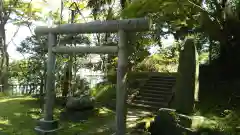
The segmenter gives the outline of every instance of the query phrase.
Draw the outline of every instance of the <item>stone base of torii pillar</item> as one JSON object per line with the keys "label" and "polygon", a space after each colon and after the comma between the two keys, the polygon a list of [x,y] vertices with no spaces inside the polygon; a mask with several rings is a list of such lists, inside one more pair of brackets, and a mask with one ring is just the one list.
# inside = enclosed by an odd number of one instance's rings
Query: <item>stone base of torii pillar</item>
{"label": "stone base of torii pillar", "polygon": [[57,130],[58,132],[61,128],[58,126],[58,122],[57,120],[47,121],[43,119],[40,119],[38,122],[37,126],[35,128],[36,133],[39,135],[55,135],[57,134]]}

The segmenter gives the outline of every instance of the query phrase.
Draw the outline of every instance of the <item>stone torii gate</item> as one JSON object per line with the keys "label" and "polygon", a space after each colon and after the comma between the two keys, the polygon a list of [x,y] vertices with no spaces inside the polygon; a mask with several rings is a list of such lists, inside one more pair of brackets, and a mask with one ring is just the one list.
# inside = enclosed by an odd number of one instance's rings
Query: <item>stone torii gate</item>
{"label": "stone torii gate", "polygon": [[[38,125],[35,129],[37,133],[44,134],[50,134],[55,133],[58,129],[58,124],[57,120],[54,120],[53,115],[55,95],[55,69],[56,53],[65,54],[88,53],[92,53],[101,54],[106,53],[106,54],[119,52],[118,53],[117,81],[116,104],[116,135],[124,135],[126,131],[126,77],[128,60],[127,51],[126,47],[128,42],[126,32],[135,32],[148,31],[150,28],[150,20],[146,18],[139,18],[135,19],[114,20],[106,21],[95,21],[86,23],[64,24],[54,27],[49,28],[45,26],[40,26],[35,29],[35,35],[48,35],[48,55],[47,72],[46,93],[44,109],[44,118],[40,120]],[[107,46],[77,47],[57,46],[57,34],[65,34],[88,33],[114,33],[118,31],[119,41],[118,46]]]}

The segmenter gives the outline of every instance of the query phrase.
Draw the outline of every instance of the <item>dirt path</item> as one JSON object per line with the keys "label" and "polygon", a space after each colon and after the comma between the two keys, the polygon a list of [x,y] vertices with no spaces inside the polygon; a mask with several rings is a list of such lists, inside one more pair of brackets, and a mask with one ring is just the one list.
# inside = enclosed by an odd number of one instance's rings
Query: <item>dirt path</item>
{"label": "dirt path", "polygon": [[[103,124],[101,127],[93,129],[90,130],[85,132],[86,133],[81,133],[81,135],[111,135],[115,133],[115,120],[113,119],[111,120],[110,120],[104,123]],[[127,118],[127,128],[130,129],[136,125],[136,121],[140,120],[144,117],[151,115],[151,112],[141,110],[133,109],[128,109]]]}

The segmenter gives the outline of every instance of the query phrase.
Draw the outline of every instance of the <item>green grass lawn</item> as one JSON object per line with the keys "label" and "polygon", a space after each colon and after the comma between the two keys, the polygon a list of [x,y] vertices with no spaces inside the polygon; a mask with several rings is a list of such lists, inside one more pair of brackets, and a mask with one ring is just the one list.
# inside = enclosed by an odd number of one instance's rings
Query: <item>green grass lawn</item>
{"label": "green grass lawn", "polygon": [[[13,98],[1,97],[0,100],[0,131],[5,133],[9,135],[34,135],[35,133],[34,128],[36,125],[37,120],[41,117],[39,106],[36,99],[35,99],[28,97],[19,97]],[[114,113],[109,110],[101,109],[100,109],[96,116],[94,116],[87,121],[83,123],[79,123],[61,122],[60,120],[60,124],[62,128],[59,132],[60,135],[65,135],[70,134],[68,135],[80,134],[84,133],[85,134],[103,135],[110,134],[114,131],[111,131],[111,126],[113,125],[114,121]],[[56,108],[55,113],[55,117],[58,117],[59,115],[60,110]]]}
{"label": "green grass lawn", "polygon": [[[38,119],[41,118],[41,112],[40,114],[39,104],[36,99],[28,97],[18,97],[12,98],[4,97],[0,97],[0,133],[3,132],[9,135],[32,135],[36,134],[34,130]],[[102,108],[98,110],[98,112],[87,121],[82,123],[76,123],[66,122],[60,121],[60,125],[63,129],[59,131],[59,135],[76,135],[80,134],[87,135],[111,135],[114,131],[114,126],[115,122],[114,119],[115,113],[110,110]],[[205,123],[200,126],[203,128],[210,128],[220,130],[234,130],[234,127],[239,127],[240,119],[240,111],[236,110],[235,111],[227,110],[222,111],[218,110],[218,113],[223,112],[219,115],[212,113],[210,109],[202,115],[211,120],[216,121],[209,125],[209,123]],[[58,120],[59,114],[62,111],[59,109],[55,109],[55,116]],[[136,111],[132,114],[137,116]],[[129,125],[132,123],[130,122],[127,124]],[[198,115],[201,115],[200,111]],[[230,133],[234,131],[229,131]]]}

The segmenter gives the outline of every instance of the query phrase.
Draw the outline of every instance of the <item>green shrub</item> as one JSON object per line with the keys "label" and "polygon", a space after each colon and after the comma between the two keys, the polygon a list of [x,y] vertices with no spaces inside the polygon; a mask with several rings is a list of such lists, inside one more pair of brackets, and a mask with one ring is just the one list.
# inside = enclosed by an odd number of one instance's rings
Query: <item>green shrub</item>
{"label": "green shrub", "polygon": [[105,78],[105,80],[109,82],[109,83],[116,84],[117,78],[117,73],[115,69],[110,69],[112,70],[109,70]]}
{"label": "green shrub", "polygon": [[164,54],[157,54],[150,56],[146,58],[134,68],[136,69],[134,70],[141,71],[158,72],[176,72],[177,68],[177,57],[171,58],[167,58],[169,57],[164,56]]}
{"label": "green shrub", "polygon": [[5,97],[7,95],[5,93],[1,92],[0,93],[0,97]]}
{"label": "green shrub", "polygon": [[[141,79],[139,78],[144,78],[148,77],[149,72],[130,72],[127,74],[128,82],[132,80]],[[112,70],[108,72],[106,78],[105,76],[106,81],[110,82],[108,83],[116,84],[117,78],[117,72],[113,70]]]}
{"label": "green shrub", "polygon": [[132,72],[128,73],[128,80],[135,79],[144,78],[148,77],[148,73],[150,72]]}
{"label": "green shrub", "polygon": [[[128,85],[130,89],[134,89],[139,88],[139,84],[143,83],[138,81],[140,81],[140,79],[144,79],[148,78],[149,72],[129,72],[127,75],[127,79]],[[105,80],[109,82],[108,83],[112,84],[116,84],[117,76],[116,71],[109,71],[105,79],[107,79]]]}
{"label": "green shrub", "polygon": [[146,81],[143,79],[147,79],[149,76],[149,72],[130,72],[129,74],[128,72],[127,80],[128,84],[128,88],[131,89],[136,89],[140,87],[141,87],[141,85]]}
{"label": "green shrub", "polygon": [[114,99],[116,99],[116,85],[114,84],[109,83],[105,82],[101,83],[100,83],[95,87],[91,90],[91,94],[95,99],[96,102],[105,103],[106,103]]}
{"label": "green shrub", "polygon": [[[114,77],[116,81],[116,73],[114,74],[109,74],[107,78],[111,80],[111,81],[106,82],[102,82],[96,85],[96,87],[92,88],[91,91],[91,96],[93,96],[94,97],[96,102],[103,103],[103,104],[110,103],[114,104],[116,97],[116,84],[112,82],[114,79]],[[129,74],[128,72],[127,82],[128,88],[131,89],[138,88],[140,85],[142,83],[141,80],[137,80],[140,79],[145,79],[147,78],[149,73],[147,72],[130,72]],[[139,83],[140,81],[141,83]]]}
{"label": "green shrub", "polygon": [[5,97],[13,95],[8,91],[4,92],[0,92],[0,97]]}

